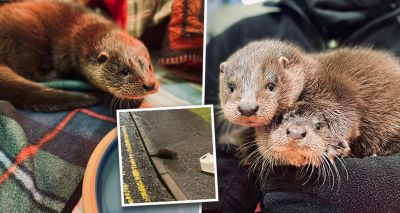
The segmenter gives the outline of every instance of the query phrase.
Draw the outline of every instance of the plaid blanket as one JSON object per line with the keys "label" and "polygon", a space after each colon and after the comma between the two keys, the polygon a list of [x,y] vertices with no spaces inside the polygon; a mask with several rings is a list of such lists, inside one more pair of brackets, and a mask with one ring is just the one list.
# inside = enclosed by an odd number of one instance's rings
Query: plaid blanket
{"label": "plaid blanket", "polygon": [[70,211],[69,207],[77,202],[81,195],[81,186],[84,170],[91,153],[100,139],[115,126],[115,119],[105,115],[104,107],[95,107],[88,109],[77,109],[72,111],[48,114],[22,111],[16,110],[9,102],[0,101],[0,174],[0,204],[5,212],[59,212],[63,210]]}
{"label": "plaid blanket", "polygon": [[[85,167],[90,156],[97,144],[110,130],[116,126],[115,118],[108,105],[104,104],[86,109],[77,109],[68,112],[50,113],[41,113],[24,111],[16,109],[8,102],[0,101],[0,205],[5,212],[71,212],[81,196],[81,186]],[[186,82],[159,67],[154,66],[161,86],[159,92],[145,99],[141,107],[171,106],[178,105],[201,104],[201,86],[196,84]],[[86,84],[78,81],[54,81],[45,84],[54,87],[77,90],[87,90],[91,88]]]}

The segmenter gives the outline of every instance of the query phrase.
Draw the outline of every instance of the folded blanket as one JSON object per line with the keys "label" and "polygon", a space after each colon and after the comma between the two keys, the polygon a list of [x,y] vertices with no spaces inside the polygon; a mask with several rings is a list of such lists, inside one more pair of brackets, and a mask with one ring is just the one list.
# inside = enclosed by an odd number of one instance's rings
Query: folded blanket
{"label": "folded blanket", "polygon": [[184,78],[194,81],[200,82],[202,78],[203,34],[204,30],[203,26],[204,18],[204,0],[174,0],[172,7],[170,22],[162,51],[162,55],[158,62],[162,66],[164,66],[174,71]]}
{"label": "folded blanket", "polygon": [[353,212],[400,212],[400,154],[388,156],[384,156],[370,157],[362,159],[352,158],[346,158],[343,163],[347,169],[347,173],[343,166],[336,160],[336,164],[341,178],[339,186],[337,176],[334,181],[335,185],[333,186],[332,174],[330,179],[326,179],[324,184],[322,185],[323,180],[322,176],[318,181],[318,172],[314,171],[313,175],[307,183],[308,176],[296,180],[297,175],[293,168],[279,168],[272,177],[269,177],[266,185],[263,189],[264,193],[264,212]]}

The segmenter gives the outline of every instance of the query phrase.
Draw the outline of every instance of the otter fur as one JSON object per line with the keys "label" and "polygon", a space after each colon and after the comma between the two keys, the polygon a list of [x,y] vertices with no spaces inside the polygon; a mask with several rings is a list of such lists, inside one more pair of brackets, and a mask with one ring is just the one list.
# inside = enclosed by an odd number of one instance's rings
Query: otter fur
{"label": "otter fur", "polygon": [[78,76],[87,80],[97,88],[112,94],[117,97],[129,99],[139,99],[156,92],[159,84],[156,79],[147,49],[140,41],[130,36],[109,20],[98,16],[78,5],[51,1],[43,1],[41,2],[20,2],[3,4],[0,8],[0,99],[7,100],[18,108],[37,111],[57,111],[93,105],[99,101],[95,96],[90,95],[47,88],[39,83],[45,81],[72,76]]}
{"label": "otter fur", "polygon": [[[306,103],[308,109],[322,114],[326,120],[335,139],[340,142],[340,146],[336,147],[338,153],[346,152],[356,157],[364,157],[374,155],[387,155],[400,151],[400,144],[398,140],[400,133],[400,71],[400,65],[397,58],[386,52],[361,47],[337,49],[323,53],[313,54],[306,53],[294,44],[275,40],[263,40],[265,41],[252,42],[232,55],[227,61],[221,64],[220,95],[222,107],[226,118],[234,123],[245,126],[258,127],[270,125],[277,117],[300,101]],[[257,132],[256,138],[260,136]]]}

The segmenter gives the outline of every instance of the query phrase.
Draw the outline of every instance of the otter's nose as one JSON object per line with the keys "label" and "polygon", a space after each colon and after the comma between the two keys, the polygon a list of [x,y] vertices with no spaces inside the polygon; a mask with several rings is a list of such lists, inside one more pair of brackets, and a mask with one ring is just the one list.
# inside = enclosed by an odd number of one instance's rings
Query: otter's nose
{"label": "otter's nose", "polygon": [[302,128],[298,127],[291,127],[287,128],[286,132],[288,137],[292,138],[293,139],[304,139],[302,138],[306,137],[306,130]]}
{"label": "otter's nose", "polygon": [[253,107],[249,107],[243,108],[239,106],[238,109],[242,116],[250,117],[254,115],[256,115],[257,112],[259,108],[258,106]]}
{"label": "otter's nose", "polygon": [[143,84],[143,88],[147,91],[151,91],[155,89],[155,82],[153,82],[149,84]]}

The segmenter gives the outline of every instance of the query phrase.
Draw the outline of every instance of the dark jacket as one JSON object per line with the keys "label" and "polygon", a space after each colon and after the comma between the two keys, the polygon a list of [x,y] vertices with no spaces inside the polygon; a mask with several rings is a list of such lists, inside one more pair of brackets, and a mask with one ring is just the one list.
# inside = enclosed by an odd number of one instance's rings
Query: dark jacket
{"label": "dark jacket", "polygon": [[[302,47],[305,51],[312,52],[323,51],[330,48],[360,45],[386,50],[400,56],[400,1],[376,0],[331,0],[285,0],[272,5],[279,7],[280,12],[264,14],[242,20],[211,40],[206,48],[205,104],[219,104],[218,90],[219,72],[219,64],[228,58],[231,54],[251,41],[269,38],[276,38],[293,42]],[[272,178],[260,193],[261,187],[256,184],[255,177],[247,175],[246,168],[240,167],[232,151],[229,152],[220,144],[217,148],[219,188],[220,202],[209,205],[203,205],[204,212],[253,212],[258,200],[263,200],[264,206],[263,211],[270,212],[400,212],[400,207],[393,204],[400,203],[400,155],[385,157],[346,160],[350,180],[342,180],[342,186],[340,190],[325,188],[321,189],[311,185],[304,186],[292,180],[290,176],[282,176],[278,174]],[[222,123],[227,122],[219,117],[215,119],[216,139],[223,132]]]}

